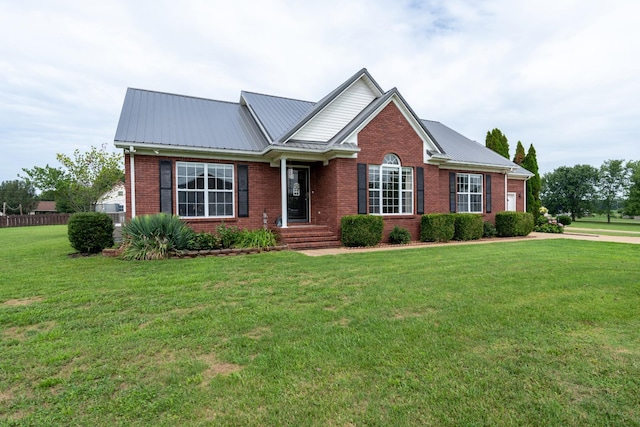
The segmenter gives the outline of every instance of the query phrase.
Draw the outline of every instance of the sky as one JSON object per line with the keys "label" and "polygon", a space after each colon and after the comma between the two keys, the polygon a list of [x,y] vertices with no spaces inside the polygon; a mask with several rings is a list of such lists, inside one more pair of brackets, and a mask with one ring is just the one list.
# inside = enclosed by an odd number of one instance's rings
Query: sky
{"label": "sky", "polygon": [[508,137],[512,159],[518,140],[527,148],[533,143],[541,175],[562,166],[589,164],[597,167],[609,159],[640,160],[640,8],[639,0],[517,0],[319,0],[315,1],[263,0],[224,1],[210,0],[86,0],[70,1],[0,0],[0,182],[26,176],[22,169],[48,165],[60,168],[56,153],[72,156],[75,149],[85,153],[93,146],[116,152],[113,141],[127,87],[237,102],[243,90],[316,102],[359,70],[365,67],[385,91],[396,87],[420,118],[439,121],[483,145],[488,131],[497,127]]}

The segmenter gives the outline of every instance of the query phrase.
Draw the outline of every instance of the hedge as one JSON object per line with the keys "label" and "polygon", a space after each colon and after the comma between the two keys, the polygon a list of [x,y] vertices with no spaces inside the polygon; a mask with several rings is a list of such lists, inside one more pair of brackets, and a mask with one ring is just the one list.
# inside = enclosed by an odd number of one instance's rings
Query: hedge
{"label": "hedge", "polygon": [[497,235],[500,237],[526,236],[532,232],[534,228],[534,219],[532,214],[527,212],[514,212],[510,211],[508,212],[501,212],[497,213],[495,218]]}
{"label": "hedge", "polygon": [[420,240],[424,242],[448,242],[454,237],[455,227],[455,223],[454,214],[426,214],[421,217],[420,234]]}
{"label": "hedge", "polygon": [[349,215],[341,218],[341,232],[343,245],[349,247],[374,246],[378,244],[382,239],[384,224],[382,216],[366,215]]}
{"label": "hedge", "polygon": [[458,241],[477,240],[483,237],[484,225],[482,216],[478,214],[461,213],[454,215],[455,224],[454,225],[455,229],[453,239]]}

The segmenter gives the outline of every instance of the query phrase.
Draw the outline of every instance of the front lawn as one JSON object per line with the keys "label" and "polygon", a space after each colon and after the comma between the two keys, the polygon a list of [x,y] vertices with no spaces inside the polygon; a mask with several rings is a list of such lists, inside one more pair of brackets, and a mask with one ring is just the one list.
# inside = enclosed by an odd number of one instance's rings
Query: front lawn
{"label": "front lawn", "polygon": [[640,352],[640,268],[638,246],[562,239],[436,247],[315,257],[289,251],[234,257],[134,262],[102,257],[72,257],[64,226],[0,229],[0,425],[332,425],[339,426],[362,425],[640,425]]}

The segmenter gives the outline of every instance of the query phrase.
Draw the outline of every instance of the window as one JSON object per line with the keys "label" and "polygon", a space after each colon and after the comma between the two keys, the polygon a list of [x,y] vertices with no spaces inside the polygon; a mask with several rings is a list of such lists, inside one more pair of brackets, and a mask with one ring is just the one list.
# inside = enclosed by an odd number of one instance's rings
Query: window
{"label": "window", "polygon": [[413,214],[413,170],[409,167],[402,167],[399,158],[394,154],[387,154],[384,158],[382,165],[369,165],[369,214]]}
{"label": "window", "polygon": [[457,174],[456,185],[457,183],[457,212],[468,213],[482,213],[482,208],[483,188],[482,190],[483,176],[480,174]]}
{"label": "window", "polygon": [[178,214],[183,217],[233,217],[234,195],[233,187],[234,179],[234,168],[232,164],[219,164],[197,163],[177,162]]}

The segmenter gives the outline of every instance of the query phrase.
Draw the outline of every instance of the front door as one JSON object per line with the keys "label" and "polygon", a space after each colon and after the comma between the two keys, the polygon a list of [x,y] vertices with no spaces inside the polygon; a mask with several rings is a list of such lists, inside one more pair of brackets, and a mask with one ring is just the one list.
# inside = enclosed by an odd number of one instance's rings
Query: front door
{"label": "front door", "polygon": [[300,168],[290,167],[287,172],[287,190],[288,194],[287,209],[288,209],[287,216],[289,221],[294,222],[309,222],[309,216],[308,214],[309,210],[309,168]]}

